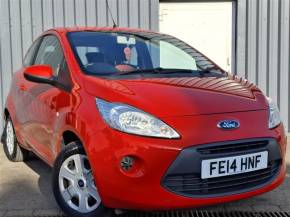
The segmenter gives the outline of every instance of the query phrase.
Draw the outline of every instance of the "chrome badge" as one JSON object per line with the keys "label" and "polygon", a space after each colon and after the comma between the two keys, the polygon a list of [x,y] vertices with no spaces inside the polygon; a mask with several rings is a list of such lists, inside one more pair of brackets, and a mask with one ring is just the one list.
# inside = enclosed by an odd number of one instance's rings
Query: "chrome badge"
{"label": "chrome badge", "polygon": [[240,127],[240,125],[239,121],[233,120],[222,120],[224,121],[220,121],[217,125],[218,128],[226,130],[236,129]]}

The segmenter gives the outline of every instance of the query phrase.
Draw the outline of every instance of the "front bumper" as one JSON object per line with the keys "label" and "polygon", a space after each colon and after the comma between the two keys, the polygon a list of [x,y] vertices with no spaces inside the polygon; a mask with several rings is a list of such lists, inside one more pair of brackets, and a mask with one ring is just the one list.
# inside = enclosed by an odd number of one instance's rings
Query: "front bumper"
{"label": "front bumper", "polygon": [[[198,207],[242,199],[264,193],[272,190],[278,186],[283,182],[286,171],[285,157],[286,149],[286,138],[282,124],[273,130],[269,130],[259,126],[255,126],[255,122],[252,123],[252,129],[242,127],[238,130],[230,132],[221,132],[216,127],[211,129],[207,126],[216,126],[212,123],[204,126],[211,133],[206,135],[202,134],[197,134],[193,135],[183,123],[184,119],[181,120],[173,119],[165,121],[172,126],[171,121],[179,125],[176,129],[180,129],[182,137],[180,140],[172,140],[160,139],[136,136],[118,132],[108,128],[100,128],[87,142],[87,151],[93,170],[96,182],[104,205],[111,208],[147,210],[160,210],[177,209]],[[253,141],[253,137],[259,140],[267,137],[272,145],[262,148],[270,150],[272,154],[271,161],[279,161],[278,171],[268,180],[253,187],[248,187],[240,189],[211,195],[190,195],[182,194],[166,187],[164,183],[166,176],[171,170],[172,166],[185,150],[199,147],[204,147],[207,145],[196,145],[198,144],[215,144],[224,141],[238,141],[246,139]],[[120,160],[125,156],[133,156],[135,159],[135,166],[128,172],[123,171],[120,167]],[[258,124],[260,119],[267,120],[262,112],[253,112]],[[216,115],[212,118],[204,117],[214,123],[224,117],[224,115]],[[247,122],[246,118],[250,115],[242,112],[239,119]],[[190,118],[188,116],[185,121],[195,123],[195,117]],[[192,140],[197,144],[192,146]],[[255,150],[247,150],[250,152],[255,152]],[[248,152],[241,151],[243,154]],[[179,167],[177,171],[181,171]],[[191,158],[189,155],[187,159]]]}
{"label": "front bumper", "polygon": [[[277,177],[281,167],[282,159],[279,145],[274,138],[260,138],[258,139],[251,139],[231,141],[196,146],[184,149],[170,167],[163,179],[162,186],[173,193],[186,197],[197,198],[205,198],[226,196],[239,194],[256,190],[272,183]],[[232,157],[247,154],[262,152],[267,150],[268,154],[268,167],[264,169],[245,173],[208,179],[201,179],[201,164],[202,160],[223,158],[224,157]]]}

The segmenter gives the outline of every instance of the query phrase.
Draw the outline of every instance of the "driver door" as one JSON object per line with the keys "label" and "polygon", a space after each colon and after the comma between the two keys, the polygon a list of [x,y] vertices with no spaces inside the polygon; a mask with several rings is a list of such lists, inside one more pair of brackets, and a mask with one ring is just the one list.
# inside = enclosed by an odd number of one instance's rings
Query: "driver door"
{"label": "driver door", "polygon": [[[26,138],[27,142],[35,151],[41,157],[49,163],[53,162],[54,156],[55,155],[54,150],[53,138],[55,134],[53,127],[59,115],[58,111],[59,109],[59,101],[64,106],[70,106],[64,102],[69,102],[70,93],[69,92],[59,87],[46,84],[29,82],[30,83],[27,93],[29,96],[30,101],[27,115],[26,132]],[[52,35],[48,35],[43,38],[35,58],[33,65],[48,65],[52,67],[55,79],[58,80],[59,72],[62,71],[64,65],[66,65],[61,45],[56,36]]]}

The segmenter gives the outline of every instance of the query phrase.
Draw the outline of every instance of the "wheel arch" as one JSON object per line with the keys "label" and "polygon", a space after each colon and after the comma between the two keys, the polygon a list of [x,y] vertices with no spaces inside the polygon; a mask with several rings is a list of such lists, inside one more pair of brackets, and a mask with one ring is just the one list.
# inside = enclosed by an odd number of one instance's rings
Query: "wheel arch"
{"label": "wheel arch", "polygon": [[55,160],[56,158],[65,147],[70,143],[76,141],[80,142],[83,147],[84,147],[84,145],[82,137],[73,129],[69,128],[66,128],[61,131],[60,132],[54,142],[55,142],[54,153]]}
{"label": "wheel arch", "polygon": [[4,122],[2,130],[1,135],[0,141],[3,143],[4,136],[5,126],[7,119],[10,115],[8,110],[6,107],[3,112],[3,122]]}
{"label": "wheel arch", "polygon": [[83,144],[82,140],[75,132],[70,130],[67,130],[63,132],[62,135],[62,146],[65,146],[74,141],[78,141],[82,143]]}
{"label": "wheel arch", "polygon": [[10,113],[8,109],[9,108],[5,108],[3,114],[3,118],[5,122],[9,116],[10,118]]}
{"label": "wheel arch", "polygon": [[76,141],[80,143],[84,148],[84,149],[86,148],[84,144],[85,144],[85,142],[83,138],[80,133],[79,133],[75,130],[73,128],[69,127],[69,128],[64,129],[60,135],[60,140],[58,144],[61,144],[58,147],[58,153],[65,147],[70,143]]}

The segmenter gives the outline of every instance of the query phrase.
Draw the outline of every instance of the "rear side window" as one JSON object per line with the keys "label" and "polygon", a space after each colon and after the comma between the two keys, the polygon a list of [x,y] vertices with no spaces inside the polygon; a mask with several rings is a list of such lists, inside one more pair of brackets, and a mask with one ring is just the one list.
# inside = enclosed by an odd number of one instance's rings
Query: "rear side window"
{"label": "rear side window", "polygon": [[36,40],[31,46],[26,54],[24,59],[23,62],[23,66],[28,67],[26,66],[30,66],[33,62],[35,56],[35,52],[36,53],[39,46],[39,44],[41,40],[40,38]]}
{"label": "rear side window", "polygon": [[64,57],[61,46],[58,40],[55,36],[51,35],[44,37],[39,48],[34,64],[37,65],[49,65],[53,68],[54,76],[58,76],[58,73],[62,63]]}

